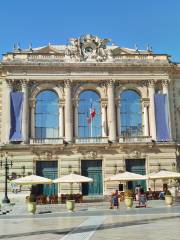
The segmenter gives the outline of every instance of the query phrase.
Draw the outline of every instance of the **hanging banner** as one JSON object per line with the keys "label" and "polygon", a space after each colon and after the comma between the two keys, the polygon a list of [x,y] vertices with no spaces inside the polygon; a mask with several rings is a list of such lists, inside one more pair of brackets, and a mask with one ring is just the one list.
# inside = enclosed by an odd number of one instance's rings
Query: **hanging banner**
{"label": "hanging banner", "polygon": [[170,139],[169,119],[168,114],[168,107],[167,96],[166,94],[162,94],[158,93],[159,94],[155,94],[154,98],[155,106],[155,110],[156,128],[156,133],[157,141],[169,141]]}
{"label": "hanging banner", "polygon": [[23,97],[23,93],[21,92],[11,92],[10,95],[10,109],[11,121],[10,138],[9,136],[10,141],[16,142],[18,141],[22,141],[22,115]]}

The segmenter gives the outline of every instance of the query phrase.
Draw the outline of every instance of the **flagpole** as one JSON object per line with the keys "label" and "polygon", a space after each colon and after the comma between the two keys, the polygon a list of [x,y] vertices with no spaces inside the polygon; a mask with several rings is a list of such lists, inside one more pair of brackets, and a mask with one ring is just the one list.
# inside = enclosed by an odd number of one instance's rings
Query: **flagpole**
{"label": "flagpole", "polygon": [[92,121],[91,119],[90,128],[90,135],[92,139]]}
{"label": "flagpole", "polygon": [[90,126],[90,136],[92,139],[92,115],[91,117],[92,111],[92,99],[89,100],[91,101],[90,114],[91,119]]}

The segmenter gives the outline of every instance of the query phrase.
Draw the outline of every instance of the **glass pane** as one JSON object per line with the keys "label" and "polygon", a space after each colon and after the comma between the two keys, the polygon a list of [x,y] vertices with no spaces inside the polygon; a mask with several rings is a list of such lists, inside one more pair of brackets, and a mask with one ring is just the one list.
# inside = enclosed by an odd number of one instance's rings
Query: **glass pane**
{"label": "glass pane", "polygon": [[142,120],[141,103],[141,99],[138,93],[132,90],[126,90],[122,92],[120,96],[121,105],[120,109],[121,125],[121,134],[127,136],[135,136],[142,135]]}
{"label": "glass pane", "polygon": [[100,96],[94,91],[90,90],[86,90],[81,93],[79,97],[78,117],[78,136],[81,137],[101,137],[101,131],[102,133],[101,126],[101,111]]}
{"label": "glass pane", "polygon": [[57,129],[55,134],[57,137],[57,134],[59,126],[59,100],[58,96],[55,92],[48,90],[47,90],[39,93],[36,98],[35,120],[36,134],[37,137],[46,138],[50,138],[54,137],[54,130],[52,129]]}

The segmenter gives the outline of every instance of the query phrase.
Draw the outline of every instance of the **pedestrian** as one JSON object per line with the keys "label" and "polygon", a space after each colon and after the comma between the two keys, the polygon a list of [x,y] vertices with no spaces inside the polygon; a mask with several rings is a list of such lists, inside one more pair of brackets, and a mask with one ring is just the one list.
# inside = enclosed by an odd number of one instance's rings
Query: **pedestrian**
{"label": "pedestrian", "polygon": [[118,210],[119,206],[119,202],[118,199],[119,193],[118,195],[118,190],[116,190],[113,196],[113,208],[117,208]]}
{"label": "pedestrian", "polygon": [[142,185],[138,184],[135,189],[135,195],[136,201],[139,201],[140,194],[141,186]]}

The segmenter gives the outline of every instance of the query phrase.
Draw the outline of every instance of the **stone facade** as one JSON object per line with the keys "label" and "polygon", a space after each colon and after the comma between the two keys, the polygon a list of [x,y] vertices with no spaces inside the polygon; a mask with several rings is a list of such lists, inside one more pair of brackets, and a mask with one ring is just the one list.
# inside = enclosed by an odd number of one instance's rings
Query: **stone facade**
{"label": "stone facade", "polygon": [[[145,160],[146,174],[160,169],[175,170],[180,171],[179,154],[180,130],[180,65],[172,62],[167,54],[156,54],[149,50],[130,49],[107,45],[110,39],[102,39],[91,35],[87,35],[79,38],[70,39],[70,45],[50,45],[37,48],[21,49],[17,48],[3,56],[0,66],[0,138],[1,145],[0,150],[2,154],[8,152],[9,158],[13,157],[13,168],[9,170],[9,175],[13,172],[17,175],[36,173],[36,161],[58,161],[58,177],[67,174],[70,169],[80,174],[82,161],[91,160],[89,161],[102,160],[102,172],[103,192],[117,188],[118,183],[108,183],[104,181],[107,177],[125,169],[127,159],[140,159]],[[60,100],[59,109],[59,137],[55,139],[35,139],[35,118],[36,94],[46,89],[55,91],[58,95]],[[102,137],[96,138],[79,138],[77,129],[78,123],[77,111],[79,94],[84,90],[94,90],[99,93],[101,100],[101,111],[103,124]],[[121,136],[119,107],[121,103],[120,94],[124,89],[131,89],[136,91],[141,95],[143,132],[141,136],[133,137],[127,137]],[[165,142],[156,142],[156,127],[154,103],[154,94],[157,89],[168,96],[168,109],[170,129],[170,140]],[[22,117],[22,130],[23,142],[16,144],[9,141],[9,134],[11,126],[10,111],[10,93],[13,89],[24,93]],[[4,187],[4,170],[0,169],[0,192]],[[68,184],[60,185],[58,192],[67,192],[69,188]],[[80,192],[81,188],[77,185],[75,191]],[[147,186],[152,186],[152,182],[147,182]]]}

